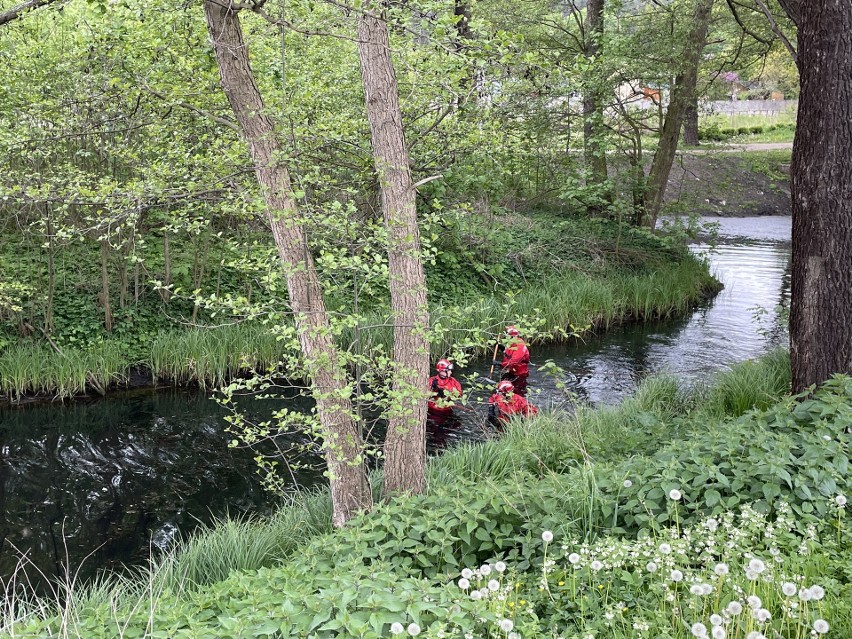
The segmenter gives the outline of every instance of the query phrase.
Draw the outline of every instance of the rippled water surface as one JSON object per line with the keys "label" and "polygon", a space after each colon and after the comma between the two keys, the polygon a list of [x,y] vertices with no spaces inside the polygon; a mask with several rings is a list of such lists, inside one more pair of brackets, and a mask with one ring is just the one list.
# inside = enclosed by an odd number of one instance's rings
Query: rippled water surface
{"label": "rippled water surface", "polygon": [[[23,556],[30,576],[61,574],[68,564],[85,575],[98,568],[143,560],[152,548],[167,548],[176,537],[217,516],[268,510],[272,505],[256,479],[253,458],[247,451],[228,448],[223,409],[202,394],[186,389],[115,394],[97,402],[44,405],[0,410],[0,580],[10,577]],[[788,340],[777,310],[788,302],[790,263],[790,217],[757,218],[706,218],[720,225],[715,245],[699,244],[692,249],[706,255],[725,288],[718,296],[683,319],[621,328],[582,344],[534,348],[532,362],[540,364],[550,358],[570,373],[565,378],[570,395],[593,403],[614,403],[630,393],[644,376],[665,371],[675,373],[686,382],[703,378],[734,363],[758,356]],[[484,391],[474,396],[470,411],[460,414],[458,423],[429,430],[429,445],[433,450],[460,440],[480,438],[484,431]],[[533,367],[530,377],[533,400],[541,406],[566,403],[570,397],[556,382]],[[293,476],[303,485],[320,481],[319,474],[304,471]],[[479,361],[464,372],[487,376],[490,361]],[[260,405],[252,411],[270,410]]]}

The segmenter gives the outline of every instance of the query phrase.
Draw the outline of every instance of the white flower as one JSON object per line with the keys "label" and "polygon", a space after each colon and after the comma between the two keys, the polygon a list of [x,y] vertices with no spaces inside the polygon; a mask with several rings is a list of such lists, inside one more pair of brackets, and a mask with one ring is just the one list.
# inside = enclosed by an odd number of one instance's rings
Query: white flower
{"label": "white flower", "polygon": [[829,624],[825,620],[821,619],[817,619],[814,623],[813,627],[815,632],[818,634],[826,634],[829,629]]}
{"label": "white flower", "polygon": [[679,570],[675,569],[671,571],[670,576],[670,580],[674,582],[679,582],[683,580],[683,573]]}
{"label": "white flower", "polygon": [[812,593],[810,589],[805,588],[801,588],[798,593],[801,601],[806,602],[812,600]]}
{"label": "white flower", "polygon": [[718,521],[713,518],[709,518],[705,523],[705,525],[710,532],[714,532],[717,530],[718,526]]}
{"label": "white flower", "polygon": [[693,584],[690,588],[690,590],[691,594],[696,595],[701,595],[702,593],[702,589],[700,585],[698,584]]}
{"label": "white flower", "polygon": [[761,598],[755,595],[751,595],[747,597],[747,602],[749,606],[753,609],[758,609],[762,607],[762,603]]}
{"label": "white flower", "polygon": [[480,567],[479,571],[482,576],[488,576],[491,572],[491,567],[489,564],[485,564]]}
{"label": "white flower", "polygon": [[717,563],[714,568],[714,572],[719,576],[724,576],[729,574],[729,566],[725,563]]}
{"label": "white flower", "polygon": [[461,589],[465,590],[469,588],[470,584],[469,580],[463,577],[458,580],[458,587]]}
{"label": "white flower", "polygon": [[730,615],[735,616],[741,614],[743,609],[742,605],[737,601],[732,601],[727,605],[726,610]]}
{"label": "white flower", "polygon": [[750,569],[746,569],[745,574],[746,578],[749,580],[753,581],[757,579],[758,579],[759,575],[758,573]]}
{"label": "white flower", "polygon": [[510,619],[504,619],[499,622],[499,626],[503,632],[509,633],[513,629],[514,625],[513,621]]}
{"label": "white flower", "polygon": [[507,637],[507,639],[520,639],[520,635],[517,634],[519,633],[514,632],[510,632]]}
{"label": "white flower", "polygon": [[792,596],[796,594],[797,588],[795,584],[790,582],[786,582],[782,584],[781,589],[782,593],[786,596]]}
{"label": "white flower", "polygon": [[654,572],[656,571],[658,567],[656,563],[652,561],[651,561],[646,564],[646,570],[649,572]]}
{"label": "white flower", "polygon": [[629,488],[632,487],[632,481],[628,479],[626,479],[625,481],[624,479],[623,485],[625,488]]}
{"label": "white flower", "polygon": [[672,489],[669,493],[669,498],[674,501],[679,501],[682,497],[682,492],[677,489]]}
{"label": "white flower", "polygon": [[717,625],[712,628],[711,634],[714,639],[726,639],[726,631],[721,625]]}
{"label": "white flower", "polygon": [[757,631],[751,631],[746,635],[746,639],[766,639],[765,635]]}
{"label": "white flower", "polygon": [[810,590],[811,596],[812,599],[818,601],[824,598],[825,594],[824,590],[821,586],[817,585],[812,585],[809,590]]}
{"label": "white flower", "polygon": [[506,571],[506,565],[503,561],[499,561],[495,563],[494,568],[498,573],[502,573]]}
{"label": "white flower", "polygon": [[602,569],[603,567],[603,563],[598,560],[593,560],[590,565],[590,568],[594,571],[598,571]]}
{"label": "white flower", "polygon": [[470,579],[473,575],[474,574],[472,570],[468,568],[462,569],[461,576],[467,579]]}
{"label": "white flower", "polygon": [[479,590],[475,590],[470,593],[470,598],[474,600],[478,600],[482,599],[482,594]]}
{"label": "white flower", "polygon": [[846,496],[842,495],[837,495],[835,498],[835,502],[838,507],[843,508],[847,505],[847,500]]}
{"label": "white flower", "polygon": [[759,608],[755,610],[754,609],[753,614],[754,618],[759,622],[764,623],[771,618],[771,614],[767,609],[763,608]]}
{"label": "white flower", "polygon": [[707,637],[707,629],[704,624],[699,622],[700,623],[694,623],[691,628],[691,632],[694,637],[698,638],[702,638]]}
{"label": "white flower", "polygon": [[755,558],[750,561],[748,565],[748,569],[758,574],[764,572],[766,567],[764,562],[759,559]]}
{"label": "white flower", "polygon": [[391,625],[390,632],[395,635],[401,634],[404,630],[404,628],[402,624],[398,622],[395,622]]}
{"label": "white flower", "polygon": [[407,628],[408,634],[412,636],[416,636],[420,634],[421,630],[420,626],[417,624],[412,622]]}
{"label": "white flower", "polygon": [[700,585],[701,590],[700,594],[705,595],[709,595],[713,593],[714,589],[712,585],[705,583]]}
{"label": "white flower", "polygon": [[548,543],[552,542],[553,538],[553,533],[550,531],[544,531],[541,536],[542,540],[547,543]]}
{"label": "white flower", "polygon": [[712,626],[720,626],[723,624],[724,620],[722,616],[718,614],[714,614],[710,616],[710,621]]}
{"label": "white flower", "polygon": [[662,554],[666,555],[671,553],[672,551],[670,544],[666,543],[662,543],[659,547],[659,552]]}
{"label": "white flower", "polygon": [[495,579],[493,579],[488,582],[487,587],[489,591],[495,592],[499,590],[500,586],[499,582]]}
{"label": "white flower", "polygon": [[568,561],[573,565],[575,565],[579,563],[581,559],[580,555],[576,553],[571,553],[568,557]]}

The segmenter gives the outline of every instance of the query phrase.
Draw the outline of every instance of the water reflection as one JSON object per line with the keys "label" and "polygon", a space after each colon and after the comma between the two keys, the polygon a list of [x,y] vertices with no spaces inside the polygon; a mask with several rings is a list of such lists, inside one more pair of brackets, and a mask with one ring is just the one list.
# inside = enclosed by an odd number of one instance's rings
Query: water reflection
{"label": "water reflection", "polygon": [[[0,580],[9,577],[19,560],[17,549],[26,552],[34,568],[29,573],[60,574],[67,563],[76,569],[87,556],[82,575],[94,569],[143,560],[151,547],[167,547],[176,536],[217,515],[268,511],[270,497],[261,489],[250,450],[229,449],[223,409],[201,393],[183,390],[118,394],[98,402],[0,409]],[[539,365],[550,358],[570,373],[561,381],[545,375],[534,365],[530,375],[531,401],[539,406],[564,405],[573,396],[592,403],[614,403],[631,392],[645,375],[669,370],[688,382],[760,354],[788,340],[777,307],[789,303],[790,218],[721,219],[718,245],[698,244],[693,250],[708,254],[712,267],[726,287],[714,300],[683,319],[620,328],[586,343],[533,348],[533,362]],[[457,412],[457,422],[429,426],[428,441],[431,452],[461,441],[489,437],[484,405],[492,389],[484,387],[472,393],[467,410]],[[293,481],[307,486],[322,480],[316,472],[294,470]],[[491,359],[475,362],[463,372],[475,378],[487,375]],[[250,411],[267,414],[276,404],[252,404]],[[755,320],[755,307],[766,309],[759,325]]]}

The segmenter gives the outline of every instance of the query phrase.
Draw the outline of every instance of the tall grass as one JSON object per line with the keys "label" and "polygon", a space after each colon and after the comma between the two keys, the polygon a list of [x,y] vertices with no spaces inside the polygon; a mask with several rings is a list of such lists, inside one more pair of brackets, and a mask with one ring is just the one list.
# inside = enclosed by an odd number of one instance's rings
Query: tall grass
{"label": "tall grass", "polygon": [[[685,313],[716,286],[705,265],[694,257],[688,257],[677,264],[665,264],[650,273],[626,276],[615,272],[608,277],[590,277],[582,273],[567,271],[528,286],[510,300],[496,296],[479,299],[462,307],[439,306],[431,309],[433,356],[439,356],[462,344],[470,354],[483,354],[487,349],[485,337],[500,331],[505,324],[524,314],[541,321],[545,331],[587,326],[603,329],[627,320],[647,319]],[[0,392],[13,401],[29,394],[43,394],[66,398],[93,388],[100,391],[126,381],[129,369],[136,364],[149,369],[153,381],[170,381],[177,384],[195,383],[204,388],[217,386],[244,372],[274,368],[282,357],[282,345],[271,331],[259,324],[240,324],[209,329],[195,328],[162,333],[153,339],[147,359],[140,361],[129,360],[118,342],[105,341],[85,350],[67,348],[62,355],[43,343],[34,342],[9,348],[0,353]],[[366,355],[374,352],[393,353],[393,319],[385,309],[363,315],[358,330],[346,323],[338,337],[339,347]]]}

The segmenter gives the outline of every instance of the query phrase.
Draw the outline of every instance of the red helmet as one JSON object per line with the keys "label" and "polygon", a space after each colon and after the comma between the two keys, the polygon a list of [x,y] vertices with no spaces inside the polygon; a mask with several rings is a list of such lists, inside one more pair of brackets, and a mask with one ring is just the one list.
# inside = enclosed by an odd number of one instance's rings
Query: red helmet
{"label": "red helmet", "polygon": [[436,370],[440,372],[445,371],[451,372],[453,369],[453,364],[449,360],[445,359],[440,359],[436,364]]}
{"label": "red helmet", "polygon": [[506,327],[505,332],[507,334],[510,336],[515,337],[519,336],[519,331],[514,325],[510,325]]}
{"label": "red helmet", "polygon": [[514,387],[513,383],[507,380],[502,380],[504,381],[499,382],[497,386],[497,392],[505,394],[514,391]]}

